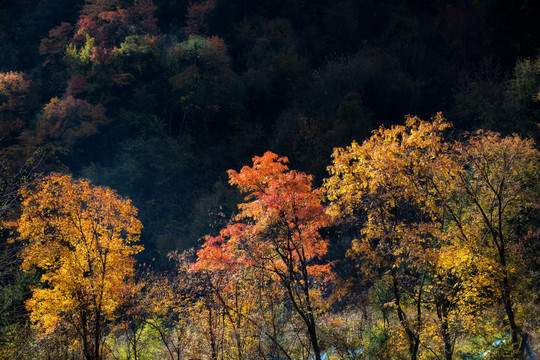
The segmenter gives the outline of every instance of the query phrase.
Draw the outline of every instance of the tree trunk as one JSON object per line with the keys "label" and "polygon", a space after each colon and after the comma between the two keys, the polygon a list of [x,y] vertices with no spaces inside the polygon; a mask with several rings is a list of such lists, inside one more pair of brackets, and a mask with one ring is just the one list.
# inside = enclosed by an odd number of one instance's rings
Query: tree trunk
{"label": "tree trunk", "polygon": [[210,340],[211,352],[211,360],[217,360],[217,352],[216,341],[214,332],[214,328],[212,316],[212,308],[208,304],[206,305],[208,312],[208,327]]}
{"label": "tree trunk", "polygon": [[321,360],[321,354],[316,331],[316,326],[314,318],[312,314],[308,314],[309,322],[309,324],[307,324],[308,328],[308,332],[310,339],[315,355],[315,360]]}
{"label": "tree trunk", "polygon": [[515,322],[515,318],[513,308],[513,302],[511,294],[511,290],[509,281],[508,276],[507,266],[506,255],[504,239],[501,239],[500,244],[501,244],[498,248],[500,262],[502,266],[503,277],[501,287],[502,285],[502,300],[503,304],[507,317],[510,328],[511,334],[511,340],[514,345],[519,345],[519,329]]}
{"label": "tree trunk", "polygon": [[96,326],[94,338],[94,359],[96,360],[100,360],[101,358],[100,350],[101,336],[101,318],[100,313],[98,310],[96,313]]}
{"label": "tree trunk", "polygon": [[510,328],[511,334],[511,340],[513,344],[519,344],[519,329],[515,322],[515,318],[513,308],[513,303],[510,292],[508,278],[504,273],[502,295],[502,299],[505,310]]}
{"label": "tree trunk", "polygon": [[[394,270],[392,270],[392,286],[396,308],[398,318],[407,336],[407,342],[408,340],[410,359],[413,360],[417,360],[417,356],[419,347],[419,334],[414,332],[411,327],[408,321],[405,313],[401,307],[401,298],[397,282],[397,276]],[[420,290],[419,296],[421,296],[421,292]],[[420,321],[420,319],[417,320]]]}
{"label": "tree trunk", "polygon": [[444,347],[444,356],[445,360],[452,360],[453,356],[453,349],[452,342],[449,329],[448,320],[448,315],[446,310],[443,304],[440,305],[440,310],[437,311],[439,318],[441,322],[441,328],[443,337]]}

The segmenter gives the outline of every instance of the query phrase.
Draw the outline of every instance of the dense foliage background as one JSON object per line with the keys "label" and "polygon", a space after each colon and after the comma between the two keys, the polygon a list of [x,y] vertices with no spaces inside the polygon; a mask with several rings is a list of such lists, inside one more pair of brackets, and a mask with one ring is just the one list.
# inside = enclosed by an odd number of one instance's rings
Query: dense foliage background
{"label": "dense foliage background", "polygon": [[146,249],[161,258],[168,250],[193,246],[223,214],[229,217],[235,198],[224,184],[225,169],[237,168],[268,149],[289,156],[294,167],[313,174],[321,182],[333,147],[346,145],[353,139],[361,141],[381,124],[400,123],[406,113],[428,118],[440,110],[460,131],[481,128],[530,136],[538,134],[535,125],[540,105],[536,97],[540,81],[538,21],[540,5],[529,1],[308,1],[154,1],[18,1],[3,0],[0,13],[0,69],[3,78],[0,84],[1,137],[3,151],[13,162],[22,162],[39,146],[46,152],[42,166],[48,169],[61,169],[112,187],[132,199],[141,212]]}
{"label": "dense foliage background", "polygon": [[[440,111],[453,125],[455,136],[481,128],[540,140],[540,3],[534,1],[476,0],[309,0],[192,0],[0,0],[0,145],[2,160],[2,217],[17,216],[17,185],[40,173],[63,172],[115,189],[120,195],[132,199],[144,227],[140,238],[145,250],[136,256],[139,261],[164,270],[173,267],[166,254],[200,245],[205,235],[214,235],[229,222],[243,196],[227,184],[227,169],[238,169],[269,149],[290,159],[290,167],[314,175],[314,185],[323,185],[334,148],[365,140],[381,125],[401,124],[408,113],[427,119]],[[37,283],[36,277],[18,272],[19,262],[4,262],[0,280],[13,299],[25,299],[24,284]],[[331,259],[342,258],[352,239],[329,230]],[[8,244],[9,230],[2,230],[2,245],[7,255],[16,245]],[[23,318],[25,312],[9,302],[6,312]],[[351,272],[354,264],[344,264],[338,271]]]}

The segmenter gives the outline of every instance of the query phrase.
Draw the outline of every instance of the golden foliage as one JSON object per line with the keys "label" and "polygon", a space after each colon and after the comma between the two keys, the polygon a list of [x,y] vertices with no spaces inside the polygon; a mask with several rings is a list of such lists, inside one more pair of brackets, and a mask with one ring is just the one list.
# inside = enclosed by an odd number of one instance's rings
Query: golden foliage
{"label": "golden foliage", "polygon": [[[361,238],[354,241],[348,255],[362,258],[362,271],[369,280],[385,272],[391,274],[394,292],[394,304],[404,331],[407,335],[411,356],[416,357],[418,346],[424,336],[443,341],[445,358],[451,358],[455,339],[465,329],[474,327],[472,314],[481,306],[493,305],[500,301],[504,306],[513,336],[513,341],[517,340],[517,327],[514,321],[512,291],[519,281],[511,275],[518,273],[519,263],[511,260],[517,256],[511,249],[522,240],[517,235],[523,223],[521,219],[538,198],[538,174],[539,154],[531,142],[515,135],[504,138],[495,133],[479,131],[461,141],[451,142],[445,140],[444,131],[452,126],[438,113],[430,122],[407,116],[406,125],[379,129],[361,145],[354,142],[345,149],[334,149],[333,164],[328,169],[331,177],[325,181],[328,197],[332,202],[328,212],[337,220],[345,219],[362,212],[365,217],[361,231]],[[436,313],[435,327],[421,326],[423,308]],[[416,303],[416,310],[407,315],[405,301]],[[433,330],[438,328],[439,335],[435,336]]]}
{"label": "golden foliage", "polygon": [[121,199],[112,189],[94,186],[85,180],[73,180],[69,175],[51,174],[33,187],[26,187],[21,191],[22,203],[22,214],[18,223],[20,238],[28,244],[23,252],[23,269],[29,271],[37,267],[42,273],[43,288],[33,288],[33,297],[26,303],[32,321],[43,336],[62,328],[72,328],[87,347],[93,335],[101,338],[105,323],[114,318],[117,307],[125,300],[132,290],[133,268],[135,261],[132,256],[142,250],[142,246],[134,244],[138,241],[142,225],[136,217],[138,211],[129,200]]}

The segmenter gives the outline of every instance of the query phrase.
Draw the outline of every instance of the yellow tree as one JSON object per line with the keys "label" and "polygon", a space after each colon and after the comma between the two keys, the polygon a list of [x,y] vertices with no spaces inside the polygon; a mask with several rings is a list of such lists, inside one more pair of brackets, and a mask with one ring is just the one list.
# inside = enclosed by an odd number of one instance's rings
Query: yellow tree
{"label": "yellow tree", "polygon": [[394,307],[407,342],[410,358],[415,360],[418,356],[424,320],[423,307],[428,295],[427,284],[432,284],[433,263],[442,233],[442,214],[435,204],[432,188],[439,181],[434,171],[438,168],[454,169],[452,162],[445,154],[442,139],[442,131],[450,126],[439,116],[432,122],[427,122],[408,116],[406,126],[395,126],[389,129],[381,128],[361,145],[354,142],[347,149],[335,149],[333,166],[329,167],[331,177],[326,180],[327,195],[333,203],[331,210],[334,216],[343,217],[359,206],[365,213],[366,217],[361,234],[362,238],[354,241],[349,254],[364,258],[363,270],[368,279],[387,274]]}
{"label": "yellow tree", "polygon": [[[519,242],[518,234],[519,218],[527,217],[525,211],[537,198],[534,189],[538,182],[538,154],[531,142],[515,136],[504,138],[492,133],[480,132],[464,141],[451,144],[445,141],[442,132],[450,126],[439,113],[430,123],[414,117],[407,117],[406,125],[379,130],[361,145],[354,143],[345,149],[335,149],[333,165],[329,168],[331,175],[326,184],[333,214],[339,217],[348,217],[355,208],[365,212],[361,239],[354,241],[350,254],[364,258],[364,269],[368,277],[386,273],[390,278],[396,312],[408,343],[411,360],[417,358],[423,334],[427,331],[424,310],[435,310],[443,345],[441,351],[448,360],[453,356],[455,339],[464,322],[472,308],[495,300],[484,297],[482,291],[499,291],[506,311],[513,338],[517,342],[517,330],[512,309],[510,273],[516,273],[515,268],[509,268],[510,249]],[[409,312],[403,304],[406,300],[414,302],[414,307],[409,306]]]}
{"label": "yellow tree", "polygon": [[454,146],[464,170],[459,173],[458,185],[463,194],[463,199],[468,202],[470,209],[467,217],[454,217],[456,226],[461,229],[468,225],[473,231],[465,235],[487,261],[495,261],[494,281],[504,308],[513,344],[517,346],[522,331],[516,321],[515,287],[524,280],[523,271],[523,259],[517,250],[524,239],[524,223],[530,216],[532,209],[537,206],[540,193],[540,152],[536,149],[533,141],[521,138],[517,135],[502,137],[498,133],[479,131]]}
{"label": "yellow tree", "polygon": [[28,244],[23,252],[23,269],[30,271],[35,267],[41,270],[43,287],[33,289],[33,296],[26,304],[32,321],[41,335],[45,336],[66,330],[75,339],[73,344],[79,344],[85,360],[103,359],[103,341],[109,321],[114,318],[116,309],[128,296],[132,290],[134,260],[132,256],[142,250],[142,246],[132,244],[138,241],[142,225],[136,217],[137,211],[130,200],[122,199],[111,189],[91,185],[87,180],[74,180],[68,175],[52,174],[31,187],[27,187],[21,191],[22,203],[22,214],[18,223],[20,238]]}
{"label": "yellow tree", "polygon": [[[456,335],[457,303],[470,284],[464,281],[466,273],[470,273],[474,263],[471,252],[461,248],[461,237],[454,231],[447,204],[459,194],[457,179],[461,168],[453,155],[450,145],[444,141],[443,131],[451,126],[439,113],[430,123],[409,115],[404,126],[395,126],[389,129],[381,128],[361,145],[354,143],[345,149],[335,149],[333,165],[329,169],[331,176],[325,183],[333,215],[341,218],[351,216],[354,209],[361,209],[365,214],[361,237],[353,242],[350,254],[363,259],[363,270],[368,280],[378,276],[387,277],[394,307],[406,341],[411,360],[418,358],[423,336],[428,332],[425,311],[435,307],[438,321],[437,328],[443,343],[440,351],[447,360],[452,359]],[[463,256],[459,261],[450,261],[450,254]],[[427,349],[433,346],[424,344]]]}

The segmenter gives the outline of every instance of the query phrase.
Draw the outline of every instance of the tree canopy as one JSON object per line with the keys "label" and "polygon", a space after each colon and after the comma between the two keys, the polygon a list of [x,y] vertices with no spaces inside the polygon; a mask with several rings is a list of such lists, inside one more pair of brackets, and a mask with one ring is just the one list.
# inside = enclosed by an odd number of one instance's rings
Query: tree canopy
{"label": "tree canopy", "polygon": [[55,335],[68,331],[76,344],[81,343],[85,359],[103,359],[104,330],[115,316],[117,309],[133,290],[134,255],[142,250],[142,246],[133,244],[138,241],[142,225],[136,217],[137,211],[128,200],[122,199],[110,189],[92,186],[88,181],[74,180],[68,175],[52,174],[42,180],[33,188],[28,187],[22,190],[21,217],[17,225],[21,240],[28,243],[22,253],[23,261],[22,266],[27,272],[36,267],[42,271],[41,280],[44,286],[33,289],[31,298],[26,303],[31,319],[37,326],[42,336]]}

